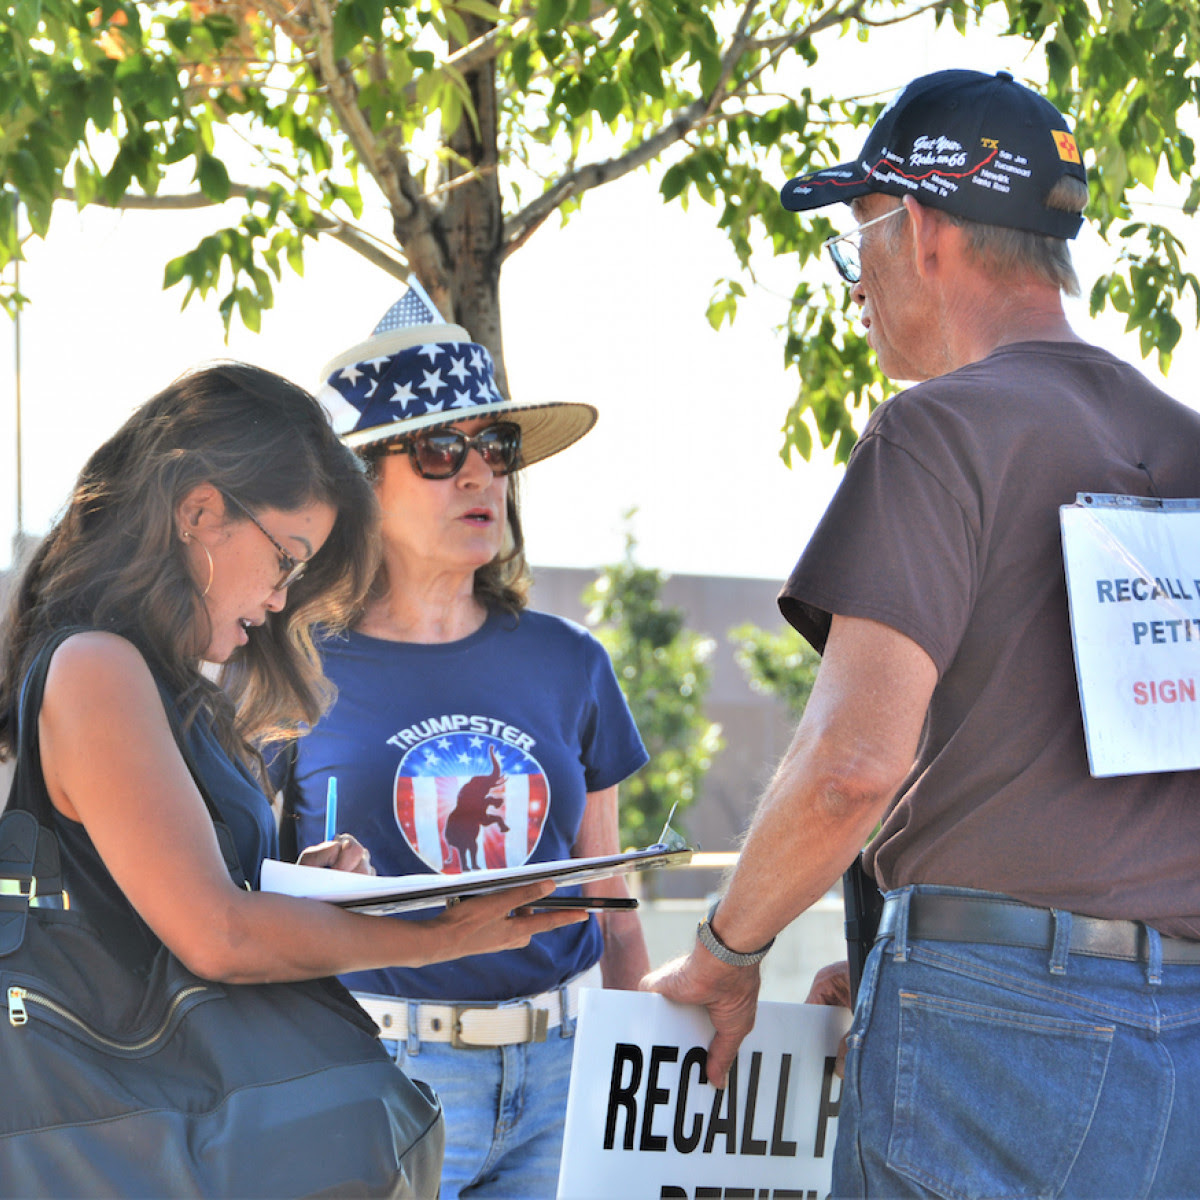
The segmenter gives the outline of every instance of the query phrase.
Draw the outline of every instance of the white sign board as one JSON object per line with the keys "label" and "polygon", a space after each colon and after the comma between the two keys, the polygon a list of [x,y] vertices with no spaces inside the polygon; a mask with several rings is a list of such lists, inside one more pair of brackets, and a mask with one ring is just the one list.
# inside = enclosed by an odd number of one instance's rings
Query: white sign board
{"label": "white sign board", "polygon": [[1091,775],[1099,777],[1200,768],[1200,501],[1150,501],[1133,497],[1081,494],[1076,504],[1059,509],[1076,666]]}
{"label": "white sign board", "polygon": [[845,1008],[760,1002],[755,1028],[742,1045],[725,1089],[719,1092],[705,1081],[706,1049],[714,1031],[703,1009],[676,1005],[654,994],[590,989],[581,993],[557,1200],[823,1200],[829,1194],[841,1085],[833,1070],[839,1044],[851,1020]]}

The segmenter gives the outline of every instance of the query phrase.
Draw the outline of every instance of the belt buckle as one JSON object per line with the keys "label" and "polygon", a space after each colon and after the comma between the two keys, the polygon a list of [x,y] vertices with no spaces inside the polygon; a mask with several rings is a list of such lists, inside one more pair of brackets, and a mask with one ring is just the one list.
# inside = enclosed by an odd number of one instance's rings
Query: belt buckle
{"label": "belt buckle", "polygon": [[[541,1043],[547,1041],[549,1022],[549,1013],[546,1009],[534,1007],[531,1001],[522,1001],[528,1017],[527,1035],[516,1044]],[[453,1048],[464,1049],[491,1048],[485,1044],[464,1041],[462,1037],[462,1018],[465,1013],[479,1010],[481,1006],[468,1004],[451,1005],[450,1044]],[[484,1011],[500,1011],[498,1006]]]}
{"label": "belt buckle", "polygon": [[477,1006],[464,1004],[450,1005],[451,1010],[450,1031],[450,1046],[457,1049],[469,1049],[484,1048],[475,1043],[465,1042],[461,1038],[462,1030],[462,1015]]}
{"label": "belt buckle", "polygon": [[528,1013],[529,1023],[527,1042],[534,1043],[543,1043],[548,1039],[549,1013],[547,1009],[534,1007],[531,1001],[524,1001]]}

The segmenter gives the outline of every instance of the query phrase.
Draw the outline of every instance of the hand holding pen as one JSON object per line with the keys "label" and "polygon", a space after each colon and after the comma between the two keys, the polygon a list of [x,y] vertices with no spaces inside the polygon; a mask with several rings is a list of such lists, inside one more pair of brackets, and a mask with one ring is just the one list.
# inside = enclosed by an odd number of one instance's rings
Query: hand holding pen
{"label": "hand holding pen", "polygon": [[339,833],[329,840],[307,848],[299,856],[298,865],[313,867],[322,867],[374,876],[376,872],[370,861],[369,850],[349,833]]}

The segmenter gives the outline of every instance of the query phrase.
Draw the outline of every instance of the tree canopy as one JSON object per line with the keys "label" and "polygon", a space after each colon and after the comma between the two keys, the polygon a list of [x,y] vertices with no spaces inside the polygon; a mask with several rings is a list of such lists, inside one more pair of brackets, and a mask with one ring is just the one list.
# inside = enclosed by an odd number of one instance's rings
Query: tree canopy
{"label": "tree canopy", "polygon": [[785,705],[794,721],[800,722],[815,683],[820,657],[797,631],[789,625],[785,625],[776,633],[747,622],[729,630],[728,637],[736,647],[735,659],[753,691],[779,698]]}
{"label": "tree canopy", "polygon": [[[284,269],[299,271],[315,238],[336,237],[399,279],[413,272],[445,312],[490,348],[504,372],[498,283],[503,265],[552,217],[571,216],[587,191],[659,162],[664,202],[711,202],[742,271],[717,285],[708,314],[715,325],[732,318],[752,272],[756,245],[809,262],[833,228],[825,215],[801,221],[778,205],[777,188],[787,176],[841,159],[887,101],[853,70],[833,73],[846,84],[837,92],[814,86],[816,63],[852,62],[856,40],[890,38],[912,21],[932,22],[965,34],[986,20],[1029,44],[1022,68],[1074,120],[1092,177],[1091,221],[1124,242],[1118,267],[1094,286],[1092,309],[1113,305],[1165,365],[1200,294],[1175,235],[1133,207],[1138,192],[1173,181],[1185,212],[1194,212],[1200,194],[1191,135],[1197,108],[1200,0],[975,0],[411,0],[151,0],[13,0],[0,16],[0,268],[21,255],[22,211],[32,237],[47,236],[54,201],[161,209],[219,205],[223,225],[165,267],[164,286],[218,299],[222,317],[257,329]],[[855,437],[853,419],[887,393],[853,321],[844,289],[822,271],[801,271],[788,318],[785,358],[799,372],[798,398],[784,421],[784,456],[811,453],[814,434],[844,458]],[[11,311],[21,300],[9,283],[0,298]]]}
{"label": "tree canopy", "polygon": [[648,764],[621,786],[620,829],[622,847],[643,847],[656,842],[673,811],[675,828],[686,830],[687,814],[713,758],[723,745],[719,725],[706,719],[703,706],[712,677],[709,661],[716,643],[687,627],[684,610],[663,604],[661,593],[666,578],[661,571],[639,565],[635,559],[636,541],[628,527],[634,514],[628,513],[624,560],[604,568],[582,596],[589,609],[587,620],[612,659],[614,671],[650,757]]}

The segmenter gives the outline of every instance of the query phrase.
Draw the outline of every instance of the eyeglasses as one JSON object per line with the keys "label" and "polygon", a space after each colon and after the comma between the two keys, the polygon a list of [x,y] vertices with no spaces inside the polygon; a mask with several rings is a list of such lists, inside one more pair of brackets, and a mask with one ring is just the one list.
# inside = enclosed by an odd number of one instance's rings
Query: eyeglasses
{"label": "eyeglasses", "polygon": [[400,438],[381,449],[383,455],[407,453],[417,474],[426,479],[445,479],[453,477],[460,471],[470,450],[476,449],[491,472],[497,476],[509,474],[520,467],[521,427],[511,422],[499,422],[485,428],[472,437],[454,428]]}
{"label": "eyeglasses", "polygon": [[824,247],[829,253],[840,276],[848,283],[857,283],[861,278],[860,239],[864,230],[894,216],[906,212],[905,208],[901,205],[876,218],[859,225],[854,229],[844,234],[831,237],[824,242]]}
{"label": "eyeglasses", "polygon": [[297,583],[307,570],[308,561],[298,559],[286,550],[247,507],[234,496],[228,494],[227,497],[267,538],[275,549],[279,558],[280,577],[274,586],[274,590],[282,591]]}

